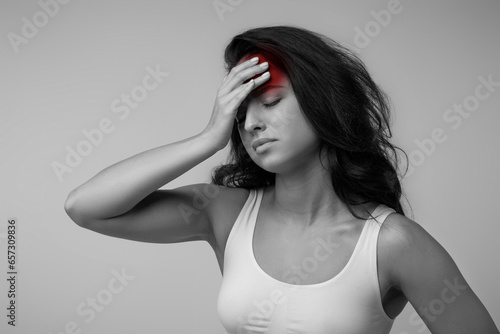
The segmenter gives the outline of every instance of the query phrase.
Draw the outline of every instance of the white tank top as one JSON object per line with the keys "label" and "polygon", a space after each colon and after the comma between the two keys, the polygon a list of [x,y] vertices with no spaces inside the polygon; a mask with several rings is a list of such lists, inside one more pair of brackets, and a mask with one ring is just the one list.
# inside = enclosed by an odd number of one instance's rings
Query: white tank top
{"label": "white tank top", "polygon": [[377,239],[380,228],[387,215],[396,211],[382,204],[377,207],[373,213],[377,220],[367,219],[350,259],[344,268],[334,277],[321,283],[301,285],[298,273],[313,272],[316,266],[334,250],[329,238],[317,239],[319,246],[315,249],[314,256],[304,259],[300,265],[300,271],[285,282],[275,279],[262,270],[254,256],[252,244],[256,221],[263,195],[263,188],[252,190],[230,232],[226,245],[224,259],[224,275],[217,302],[217,311],[221,322],[228,334],[245,334],[256,333],[279,334],[388,334],[395,320],[386,315],[381,301],[377,271]]}

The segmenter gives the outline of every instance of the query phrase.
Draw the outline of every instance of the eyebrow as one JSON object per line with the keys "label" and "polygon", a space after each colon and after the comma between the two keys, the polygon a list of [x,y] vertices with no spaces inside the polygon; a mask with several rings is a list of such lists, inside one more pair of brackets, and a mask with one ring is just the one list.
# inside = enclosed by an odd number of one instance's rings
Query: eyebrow
{"label": "eyebrow", "polygon": [[265,85],[257,88],[250,93],[250,95],[255,96],[259,96],[263,94],[269,90],[273,88],[285,88],[284,86],[278,85],[271,85],[265,86]]}

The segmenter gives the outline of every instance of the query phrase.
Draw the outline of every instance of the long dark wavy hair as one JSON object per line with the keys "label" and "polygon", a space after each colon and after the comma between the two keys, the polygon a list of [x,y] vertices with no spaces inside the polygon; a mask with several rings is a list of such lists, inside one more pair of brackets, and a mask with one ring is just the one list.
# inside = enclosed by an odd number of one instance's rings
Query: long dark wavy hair
{"label": "long dark wavy hair", "polygon": [[[234,37],[225,49],[224,55],[227,73],[246,55],[253,53],[261,53],[284,72],[290,82],[303,115],[320,139],[320,147],[319,154],[326,149],[328,166],[324,166],[331,174],[332,186],[338,197],[345,203],[352,214],[359,219],[351,206],[362,204],[372,201],[389,206],[400,214],[405,215],[400,199],[403,193],[398,172],[399,159],[396,150],[401,150],[408,161],[405,151],[389,143],[391,138],[389,100],[386,94],[375,84],[362,61],[351,51],[324,35],[294,26],[270,26],[250,29]],[[243,145],[235,121],[230,140],[230,153],[226,164],[221,164],[212,170],[212,183],[229,187],[252,189],[273,185],[275,181],[275,174],[262,169],[251,159]]]}

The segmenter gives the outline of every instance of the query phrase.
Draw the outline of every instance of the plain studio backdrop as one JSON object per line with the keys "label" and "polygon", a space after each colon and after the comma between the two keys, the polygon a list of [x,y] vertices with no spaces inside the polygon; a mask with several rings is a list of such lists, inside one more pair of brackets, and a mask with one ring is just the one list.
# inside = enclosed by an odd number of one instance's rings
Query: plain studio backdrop
{"label": "plain studio backdrop", "polygon": [[[2,277],[7,277],[8,220],[16,218],[16,327],[8,325],[9,282],[4,278],[0,280],[1,333],[191,333],[224,333],[215,309],[222,277],[214,254],[208,243],[199,241],[176,244],[149,244],[109,237],[77,227],[64,212],[64,202],[69,191],[110,165],[145,150],[190,137],[202,131],[210,118],[217,89],[224,75],[223,50],[233,36],[255,26],[292,24],[325,34],[357,52],[376,81],[391,97],[393,114],[393,143],[404,149],[410,157],[410,173],[403,180],[404,191],[414,211],[403,201],[408,213],[445,247],[494,319],[500,325],[499,206],[500,86],[500,2],[496,1],[298,1],[202,0],[194,1],[3,1],[0,5],[1,54],[0,145],[0,252]],[[209,182],[210,170],[226,159],[229,146],[162,188],[169,189],[192,183]],[[395,322],[391,334],[429,333],[409,303]]]}

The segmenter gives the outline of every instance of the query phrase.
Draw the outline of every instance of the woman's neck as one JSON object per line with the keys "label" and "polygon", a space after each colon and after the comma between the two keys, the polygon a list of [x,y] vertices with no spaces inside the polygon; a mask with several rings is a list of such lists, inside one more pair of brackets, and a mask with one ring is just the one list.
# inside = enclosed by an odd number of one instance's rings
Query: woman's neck
{"label": "woman's neck", "polygon": [[330,221],[335,218],[345,217],[347,208],[336,194],[332,186],[330,174],[319,165],[306,170],[300,170],[293,174],[276,174],[275,179],[275,184],[269,195],[267,204],[272,208],[272,211],[286,219],[282,220],[293,223],[295,220],[299,225],[309,226],[326,219]]}

